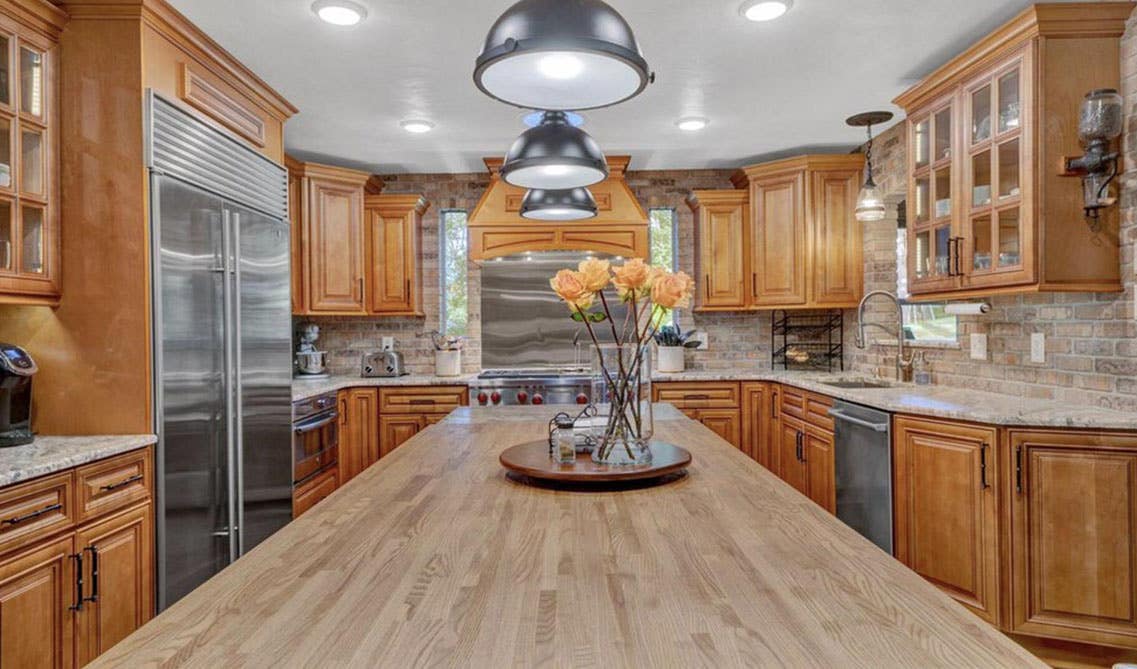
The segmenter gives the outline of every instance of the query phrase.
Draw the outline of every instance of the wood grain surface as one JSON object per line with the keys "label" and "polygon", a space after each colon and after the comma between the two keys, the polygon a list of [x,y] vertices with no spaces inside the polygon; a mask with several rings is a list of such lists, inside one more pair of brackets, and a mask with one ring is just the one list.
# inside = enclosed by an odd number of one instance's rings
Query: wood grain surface
{"label": "wood grain surface", "polygon": [[550,457],[548,439],[522,443],[508,448],[501,453],[499,460],[503,467],[521,476],[555,482],[597,483],[631,481],[664,477],[684,470],[691,462],[690,452],[680,447],[657,441],[651,442],[652,462],[647,464],[631,466],[598,464],[593,461],[590,453],[579,453],[572,464],[559,464]]}
{"label": "wood grain surface", "polygon": [[1042,667],[1032,656],[698,423],[688,420],[656,420],[657,436],[693,451],[688,476],[667,486],[615,493],[560,492],[513,483],[497,462],[501,450],[519,441],[540,439],[547,430],[548,409],[523,407],[502,409],[464,408],[419,434],[88,666],[529,667]]}

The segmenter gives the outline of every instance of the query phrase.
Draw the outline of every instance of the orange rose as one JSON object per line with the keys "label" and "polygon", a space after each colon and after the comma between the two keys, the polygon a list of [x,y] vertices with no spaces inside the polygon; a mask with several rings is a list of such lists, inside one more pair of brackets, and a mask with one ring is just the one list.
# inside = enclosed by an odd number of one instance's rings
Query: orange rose
{"label": "orange rose", "polygon": [[582,310],[586,310],[593,305],[594,293],[587,289],[586,280],[583,273],[567,269],[562,269],[550,281],[550,285],[557,295],[572,307]]}
{"label": "orange rose", "polygon": [[594,258],[590,258],[581,262],[578,267],[579,272],[583,277],[584,284],[587,291],[592,292],[597,292],[602,290],[608,285],[611,280],[610,273],[610,262],[606,260],[601,260]]}
{"label": "orange rose", "polygon": [[649,288],[649,281],[652,275],[651,268],[641,259],[637,258],[629,261],[620,267],[613,268],[614,278],[613,283],[617,288],[621,299],[627,299],[631,295],[641,296],[646,293]]}
{"label": "orange rose", "polygon": [[694,280],[684,272],[679,272],[674,274],[666,273],[660,274],[653,283],[651,291],[651,298],[654,305],[668,309],[689,306],[694,289]]}

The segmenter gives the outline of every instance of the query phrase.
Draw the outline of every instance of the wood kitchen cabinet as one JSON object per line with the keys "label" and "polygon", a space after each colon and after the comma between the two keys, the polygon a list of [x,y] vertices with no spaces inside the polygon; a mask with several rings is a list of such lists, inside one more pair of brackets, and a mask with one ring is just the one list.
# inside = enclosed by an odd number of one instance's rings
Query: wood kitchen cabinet
{"label": "wood kitchen cabinet", "polygon": [[670,403],[690,418],[703,424],[737,448],[743,449],[741,405],[739,384],[734,382],[663,382],[652,385],[653,401]]}
{"label": "wood kitchen cabinet", "polygon": [[1133,4],[1100,2],[1076,5],[1034,4],[894,100],[907,113],[908,157],[907,221],[909,290],[916,299],[942,299],[1028,291],[1120,291],[1118,207],[1106,208],[1094,226],[1083,217],[1082,179],[1058,174],[1064,157],[1083,154],[1077,134],[1080,100],[1088,90],[1120,87],[1120,39]]}
{"label": "wood kitchen cabinet", "polygon": [[379,399],[379,449],[380,457],[386,456],[425,428],[439,421],[456,408],[468,405],[468,389],[463,386],[438,386],[432,387],[381,388]]}
{"label": "wood kitchen cabinet", "polygon": [[863,235],[854,213],[863,167],[863,155],[809,155],[747,167],[732,176],[736,191],[694,191],[687,202],[696,213],[697,277],[704,284],[697,297],[696,311],[721,311],[855,307],[863,292]]}
{"label": "wood kitchen cabinet", "polygon": [[771,453],[772,415],[777,408],[773,398],[776,394],[776,385],[763,383],[743,383],[741,387],[742,407],[741,414],[742,450],[764,467],[773,470],[773,460]]}
{"label": "wood kitchen cabinet", "polygon": [[777,460],[776,471],[781,478],[831,513],[836,513],[835,452],[833,421],[827,412],[832,405],[831,398],[784,385],[778,388],[778,437],[774,456]]}
{"label": "wood kitchen cabinet", "polygon": [[0,8],[0,67],[0,250],[0,304],[33,304],[58,305],[61,293],[59,138],[58,39],[67,15],[47,1],[38,0],[14,0]]}
{"label": "wood kitchen cabinet", "polygon": [[1069,430],[1010,430],[1003,479],[1010,494],[1010,511],[1012,570],[1010,631],[1029,635],[1058,638],[1137,649],[1137,434],[1098,433]]}
{"label": "wood kitchen cabinet", "polygon": [[379,390],[375,388],[354,388],[338,392],[339,414],[338,479],[339,486],[346,483],[379,459],[379,415],[378,404]]}
{"label": "wood kitchen cabinet", "polygon": [[364,200],[366,223],[366,245],[368,250],[367,279],[369,310],[371,314],[422,316],[422,282],[420,256],[421,252],[422,216],[430,205],[420,195],[369,195]]}
{"label": "wood kitchen cabinet", "polygon": [[293,492],[293,519],[298,518],[334,492],[339,487],[338,471],[336,466],[324,471],[310,480],[295,488]]}
{"label": "wood kitchen cabinet", "polygon": [[75,554],[73,537],[71,534],[0,559],[0,665],[8,667],[56,669],[74,667],[75,633],[72,607],[76,602]]}
{"label": "wood kitchen cabinet", "polygon": [[836,514],[835,451],[834,436],[832,432],[819,429],[811,425],[806,425],[802,440],[802,453],[807,479],[806,493],[812,500],[832,514]]}
{"label": "wood kitchen cabinet", "polygon": [[804,422],[791,416],[783,414],[780,419],[777,446],[779,467],[777,473],[780,478],[803,494],[808,494],[808,474],[802,454],[805,426]]}
{"label": "wood kitchen cabinet", "polygon": [[897,558],[988,622],[999,626],[1001,619],[999,588],[1000,579],[998,514],[999,504],[995,486],[1000,474],[997,455],[998,434],[995,428],[898,415],[894,420],[894,482],[895,554]]}

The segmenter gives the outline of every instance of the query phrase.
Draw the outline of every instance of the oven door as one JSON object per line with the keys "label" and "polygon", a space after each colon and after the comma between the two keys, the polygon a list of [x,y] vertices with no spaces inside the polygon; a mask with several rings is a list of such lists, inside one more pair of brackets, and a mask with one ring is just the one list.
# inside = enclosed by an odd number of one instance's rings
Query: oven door
{"label": "oven door", "polygon": [[334,409],[316,415],[294,424],[293,429],[294,471],[294,484],[301,484],[334,465],[337,460],[338,436],[338,412]]}

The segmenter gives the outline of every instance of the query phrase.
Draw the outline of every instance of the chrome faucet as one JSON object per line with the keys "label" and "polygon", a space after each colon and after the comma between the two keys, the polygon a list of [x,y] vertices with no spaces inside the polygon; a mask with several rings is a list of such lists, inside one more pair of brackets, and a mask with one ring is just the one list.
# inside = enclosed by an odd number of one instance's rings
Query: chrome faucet
{"label": "chrome faucet", "polygon": [[[905,354],[903,322],[903,312],[900,300],[895,294],[884,290],[874,290],[865,295],[859,304],[857,316],[858,322],[858,327],[855,337],[855,345],[862,349],[866,347],[865,332],[866,325],[876,327],[897,338],[896,375],[896,381],[907,382],[912,381],[913,365],[913,354]],[[865,304],[875,296],[887,297],[896,304],[897,329],[893,330],[876,322],[866,323],[864,317]]]}

